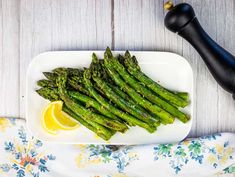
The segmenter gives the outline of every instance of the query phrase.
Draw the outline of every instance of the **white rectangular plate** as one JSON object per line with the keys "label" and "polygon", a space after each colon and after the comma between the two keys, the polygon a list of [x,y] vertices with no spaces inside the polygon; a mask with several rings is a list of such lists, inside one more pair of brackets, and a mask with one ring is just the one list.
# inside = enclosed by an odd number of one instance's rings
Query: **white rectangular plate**
{"label": "white rectangular plate", "polygon": [[[125,134],[117,133],[107,142],[97,137],[94,133],[82,126],[77,129],[69,131],[61,131],[57,136],[49,134],[43,130],[40,121],[43,109],[49,102],[38,95],[35,91],[38,87],[36,85],[37,80],[44,78],[42,72],[49,71],[57,67],[80,67],[78,68],[88,67],[91,61],[92,52],[94,52],[101,58],[103,58],[103,51],[62,51],[60,52],[49,52],[41,54],[35,57],[29,66],[27,74],[26,99],[26,110],[27,128],[31,131],[33,135],[42,140],[47,141],[61,143],[101,144],[139,144],[162,143],[167,143],[181,141],[187,136],[191,128],[193,117],[193,75],[192,70],[188,62],[182,57],[176,54],[164,52],[148,52],[134,51],[130,53],[136,56],[143,72],[147,74],[151,78],[167,88],[172,90],[188,92],[190,95],[191,104],[183,110],[191,115],[191,119],[188,123],[184,124],[177,120],[172,125],[161,125],[155,133],[151,134],[139,127],[131,127]],[[121,51],[117,51],[113,54],[124,53]]]}

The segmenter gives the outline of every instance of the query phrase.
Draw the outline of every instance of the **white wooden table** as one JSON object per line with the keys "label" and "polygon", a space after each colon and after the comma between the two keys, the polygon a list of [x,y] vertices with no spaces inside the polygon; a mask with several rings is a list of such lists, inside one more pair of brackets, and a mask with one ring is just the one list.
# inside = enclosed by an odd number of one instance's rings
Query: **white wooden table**
{"label": "white wooden table", "polygon": [[[194,72],[195,90],[195,117],[190,136],[198,136],[211,133],[225,131],[235,132],[235,101],[233,101],[231,95],[227,93],[219,87],[208,71],[201,58],[189,44],[180,37],[164,28],[163,20],[164,16],[163,4],[164,0],[72,0],[1,0],[0,5],[0,116],[11,116],[25,118],[25,78],[28,65],[34,56],[46,51],[65,50],[82,50],[97,49],[102,50],[109,46],[116,50],[128,49],[133,50],[169,51],[177,53],[185,57],[191,64]],[[235,0],[187,0],[194,8],[199,20],[209,34],[218,42],[235,55]],[[177,3],[182,1],[174,1]]]}

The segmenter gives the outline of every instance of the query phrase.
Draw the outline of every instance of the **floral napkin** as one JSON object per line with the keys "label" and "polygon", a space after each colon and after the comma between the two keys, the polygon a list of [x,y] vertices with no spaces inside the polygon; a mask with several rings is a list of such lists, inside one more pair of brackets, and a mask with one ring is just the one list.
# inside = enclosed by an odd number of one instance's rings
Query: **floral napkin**
{"label": "floral napkin", "polygon": [[231,173],[235,172],[235,134],[229,133],[220,133],[193,139],[188,139],[176,144],[157,144],[138,146],[85,145],[76,145],[56,144],[43,142],[35,138],[28,133],[25,128],[25,120],[10,118],[0,118],[0,176],[3,177],[56,177],[155,177],[188,176],[192,177],[211,176],[215,174]]}

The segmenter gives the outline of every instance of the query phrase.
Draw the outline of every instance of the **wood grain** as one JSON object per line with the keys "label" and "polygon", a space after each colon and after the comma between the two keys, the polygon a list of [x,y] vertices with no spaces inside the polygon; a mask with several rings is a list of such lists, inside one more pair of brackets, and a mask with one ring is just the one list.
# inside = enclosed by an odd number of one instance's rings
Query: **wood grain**
{"label": "wood grain", "polygon": [[20,48],[20,99],[20,117],[25,117],[25,77],[27,68],[32,58],[42,52],[60,50],[92,50],[103,49],[107,46],[111,46],[112,41],[111,18],[111,1],[102,1],[84,0],[80,1],[74,0],[67,1],[59,0],[39,0],[35,1],[27,0],[21,0],[21,21],[20,30],[21,32],[20,37],[21,41]]}
{"label": "wood grain", "polygon": [[[189,44],[181,38],[165,29],[163,24],[164,12],[162,8],[164,2],[151,0],[144,1],[138,0],[134,1],[130,0],[106,1],[90,1],[36,0],[38,1],[25,0],[17,1],[11,0],[9,1],[1,1],[1,7],[0,20],[1,24],[0,33],[1,45],[0,49],[1,63],[1,69],[0,76],[2,81],[0,89],[1,97],[0,101],[1,105],[0,109],[2,115],[25,116],[24,100],[25,90],[25,77],[27,68],[29,63],[33,57],[42,52],[54,50],[71,50],[94,49],[103,49],[107,46],[112,46],[117,50],[125,49],[138,50],[152,50],[169,51],[177,53],[184,56],[190,63],[194,72],[194,80],[196,84],[195,94],[197,98],[195,101],[195,116],[194,125],[190,135],[195,136],[221,131],[235,131],[235,122],[233,119],[235,111],[235,104],[230,95],[225,92],[219,87],[210,74],[199,56]],[[234,39],[235,35],[234,30],[235,26],[234,19],[234,1],[217,1],[209,0],[202,2],[198,1],[188,0],[194,7],[198,18],[208,33],[222,45],[227,48],[233,53],[235,44]]]}
{"label": "wood grain", "polygon": [[[107,46],[111,46],[116,50],[128,49],[133,50],[143,50],[166,51],[174,52],[183,56],[188,60],[192,67],[194,72],[195,91],[194,120],[190,136],[198,136],[211,133],[223,131],[228,131],[235,132],[235,104],[230,95],[218,86],[201,59],[195,50],[185,41],[180,37],[168,31],[164,26],[163,20],[165,13],[163,8],[164,0],[83,0],[79,1],[75,0],[0,0],[0,82],[0,116],[8,116],[25,117],[25,79],[27,68],[32,58],[42,52],[58,50],[76,50],[103,49]],[[193,5],[198,18],[204,28],[219,44],[228,49],[231,53],[235,54],[235,0],[207,0],[203,1],[197,0],[175,0],[174,3],[184,2],[188,2]]]}
{"label": "wood grain", "polygon": [[[58,50],[76,50],[103,49],[107,46],[111,46],[116,50],[148,50],[167,51],[174,52],[183,56],[188,60],[192,67],[194,72],[195,92],[194,121],[190,136],[197,136],[222,131],[228,131],[235,132],[235,104],[230,95],[220,88],[214,80],[196,51],[185,41],[180,37],[172,33],[165,29],[163,21],[165,13],[163,9],[164,0],[83,0],[79,1],[75,0],[2,0],[0,3],[0,82],[0,116],[6,116],[25,117],[25,78],[27,68],[32,58],[42,52]],[[188,0],[184,1],[176,0],[173,3],[188,2],[193,5],[198,18],[204,28],[219,44],[228,49],[231,53],[235,54],[235,35],[234,31],[235,27],[235,0],[208,0],[202,1]]]}
{"label": "wood grain", "polygon": [[16,0],[10,0],[8,1],[1,1],[0,4],[0,82],[1,80],[0,87],[0,115],[13,116],[19,116],[19,90],[20,86],[19,79],[19,14],[20,10],[18,5],[20,1]]}

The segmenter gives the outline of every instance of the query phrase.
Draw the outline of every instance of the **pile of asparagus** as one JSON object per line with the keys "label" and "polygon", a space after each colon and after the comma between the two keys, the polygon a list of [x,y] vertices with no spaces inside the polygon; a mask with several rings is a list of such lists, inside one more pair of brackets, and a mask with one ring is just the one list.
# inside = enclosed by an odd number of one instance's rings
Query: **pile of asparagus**
{"label": "pile of asparagus", "polygon": [[185,124],[191,117],[179,109],[189,105],[188,94],[184,92],[175,92],[168,90],[152,80],[142,72],[135,57],[127,51],[124,56],[120,55],[116,57],[113,56],[111,51],[108,47],[104,54],[104,59],[99,59],[93,52],[92,61],[89,68],[80,69],[76,68],[57,68],[50,72],[43,73],[47,79],[39,80],[36,84],[42,88],[35,90],[39,95],[51,101],[61,100],[64,102],[63,107],[63,111],[65,112],[89,129],[105,140],[109,140],[116,132],[124,133],[130,126],[139,126],[151,133],[155,132],[157,128],[160,124],[173,124],[175,117]]}

